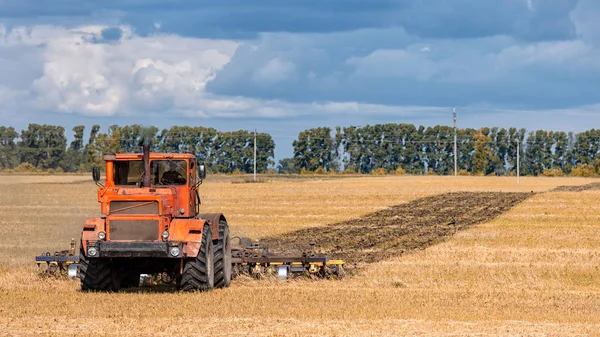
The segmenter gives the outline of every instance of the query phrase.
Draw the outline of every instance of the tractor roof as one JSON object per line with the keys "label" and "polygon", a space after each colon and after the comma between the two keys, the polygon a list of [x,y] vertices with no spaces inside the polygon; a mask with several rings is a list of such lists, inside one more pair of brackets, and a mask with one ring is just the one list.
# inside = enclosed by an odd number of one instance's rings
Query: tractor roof
{"label": "tractor roof", "polygon": [[[167,160],[172,159],[170,160],[177,159],[181,160],[186,159],[194,159],[195,155],[192,153],[162,153],[150,152],[150,160],[161,160],[159,159]],[[104,161],[117,160],[143,160],[143,153],[122,153],[120,154],[108,154],[103,156]]]}

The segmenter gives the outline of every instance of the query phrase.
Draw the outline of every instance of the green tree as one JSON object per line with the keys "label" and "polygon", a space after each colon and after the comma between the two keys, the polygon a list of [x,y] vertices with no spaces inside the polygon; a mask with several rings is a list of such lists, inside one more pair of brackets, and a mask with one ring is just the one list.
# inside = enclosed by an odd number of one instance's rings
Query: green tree
{"label": "green tree", "polygon": [[437,174],[448,174],[453,171],[453,128],[446,126],[441,126],[437,125],[433,127],[427,128],[424,133],[424,146],[427,164],[429,170],[433,170]]}
{"label": "green tree", "polygon": [[334,143],[334,139],[331,135],[331,128],[327,127],[320,127],[299,132],[298,139],[293,142],[295,167],[299,169],[303,168],[308,170],[313,171],[320,167],[327,171],[331,170],[335,167],[334,158],[336,151],[336,147]]}
{"label": "green tree", "polygon": [[92,166],[103,166],[99,164],[103,161],[98,156],[96,152],[96,138],[100,129],[100,125],[94,124],[90,131],[90,136],[88,142],[85,147],[85,158],[86,170],[90,171]]}
{"label": "green tree", "polygon": [[592,129],[576,134],[572,152],[573,167],[584,164],[593,165],[596,158],[600,150],[600,130]]}
{"label": "green tree", "polygon": [[[229,132],[217,132],[211,151],[210,168],[212,172],[231,173],[237,170],[248,173],[253,172],[254,168],[254,133],[244,130]],[[257,172],[262,173],[267,172],[268,168],[275,164],[273,159],[275,144],[271,136],[265,133],[257,133],[256,137],[257,157],[256,162]]]}
{"label": "green tree", "polygon": [[473,157],[475,149],[473,141],[474,137],[477,132],[477,130],[470,128],[465,129],[457,129],[457,148],[458,156],[457,164],[458,170],[465,170],[468,172],[474,172]]}
{"label": "green tree", "polygon": [[29,163],[40,169],[54,169],[58,168],[60,163],[64,158],[67,140],[64,134],[65,129],[61,126],[48,125],[29,124],[27,129],[21,131],[21,141],[19,144],[20,161]]}
{"label": "green tree", "polygon": [[17,144],[16,140],[19,136],[13,127],[0,126],[0,169],[11,169],[19,165],[20,159],[19,157]]}
{"label": "green tree", "polygon": [[553,164],[553,168],[562,170],[564,173],[567,169],[568,165],[568,157],[569,147],[568,137],[567,133],[563,132],[554,132],[554,153],[552,158]]}
{"label": "green tree", "polygon": [[507,166],[507,172],[516,173],[517,163],[517,148],[520,152],[519,155],[521,159],[521,163],[523,162],[524,146],[524,138],[527,130],[523,129],[518,130],[513,127],[510,127],[507,132],[507,147],[505,157],[505,162]]}
{"label": "green tree", "polygon": [[85,159],[84,134],[85,126],[79,125],[73,128],[74,135],[74,139],[67,150],[64,158],[61,162],[61,166],[65,171],[69,172],[73,172],[79,169],[80,165],[84,163]]}
{"label": "green tree", "polygon": [[495,157],[489,145],[491,143],[491,139],[488,135],[490,130],[486,128],[481,128],[474,136],[473,140],[474,140],[473,168],[475,174],[484,175],[488,175],[493,168],[491,164]]}
{"label": "green tree", "polygon": [[538,130],[529,132],[526,142],[523,170],[524,174],[535,175],[540,175],[545,169],[554,169],[554,162],[553,160],[555,156],[553,152],[556,140],[552,131],[549,132],[544,130]]}

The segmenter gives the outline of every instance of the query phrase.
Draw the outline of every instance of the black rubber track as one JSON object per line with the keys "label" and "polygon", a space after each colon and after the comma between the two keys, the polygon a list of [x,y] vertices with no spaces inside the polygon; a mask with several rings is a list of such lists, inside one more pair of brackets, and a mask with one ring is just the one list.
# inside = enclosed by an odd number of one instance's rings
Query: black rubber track
{"label": "black rubber track", "polygon": [[202,232],[201,247],[197,257],[186,260],[182,276],[180,286],[181,290],[186,291],[202,290],[204,291],[214,288],[214,261],[212,237],[210,228],[208,224],[205,225]]}
{"label": "black rubber track", "polygon": [[87,259],[84,252],[82,244],[80,247],[80,257],[78,265],[78,277],[80,278],[81,288],[82,291],[117,291],[118,289],[113,279],[110,261],[102,259]]}
{"label": "black rubber track", "polygon": [[226,221],[220,219],[219,224],[219,237],[214,247],[214,270],[215,288],[220,288],[229,287],[231,281],[232,269],[231,242],[228,225]]}

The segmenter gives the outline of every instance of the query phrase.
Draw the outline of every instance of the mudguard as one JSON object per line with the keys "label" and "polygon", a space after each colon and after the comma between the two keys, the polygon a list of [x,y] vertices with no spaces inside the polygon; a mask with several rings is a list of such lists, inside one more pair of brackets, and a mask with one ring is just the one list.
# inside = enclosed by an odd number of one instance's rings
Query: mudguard
{"label": "mudguard", "polygon": [[211,228],[212,235],[212,239],[214,240],[218,240],[219,235],[218,230],[219,232],[219,221],[222,220],[227,221],[225,217],[222,213],[205,213],[201,214],[198,214],[198,218],[206,220],[209,224]]}

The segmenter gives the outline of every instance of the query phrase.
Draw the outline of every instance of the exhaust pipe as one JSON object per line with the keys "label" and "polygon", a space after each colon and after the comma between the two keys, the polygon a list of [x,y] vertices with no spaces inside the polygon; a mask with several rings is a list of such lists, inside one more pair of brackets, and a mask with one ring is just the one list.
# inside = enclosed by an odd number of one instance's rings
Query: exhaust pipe
{"label": "exhaust pipe", "polygon": [[143,158],[144,172],[143,183],[143,187],[150,187],[151,183],[150,168],[149,156],[150,152],[149,148],[150,146],[146,142],[146,140],[144,140],[143,151]]}
{"label": "exhaust pipe", "polygon": [[145,128],[141,130],[141,141],[143,149],[143,162],[144,168],[143,183],[142,187],[150,187],[151,185],[150,162],[149,163],[150,149],[151,141],[153,136],[150,128]]}

